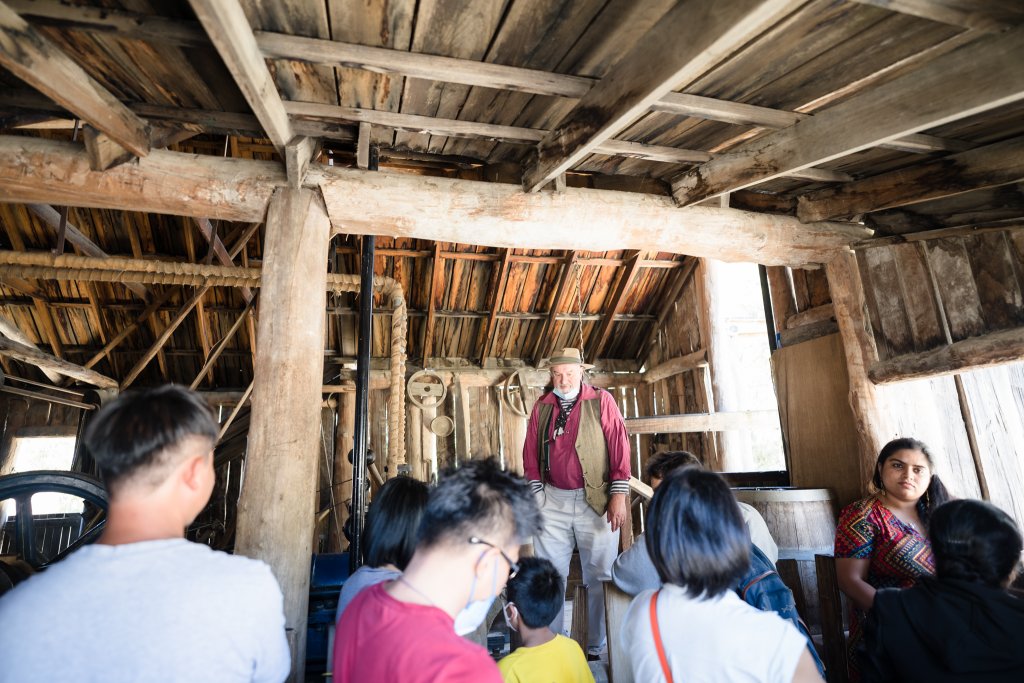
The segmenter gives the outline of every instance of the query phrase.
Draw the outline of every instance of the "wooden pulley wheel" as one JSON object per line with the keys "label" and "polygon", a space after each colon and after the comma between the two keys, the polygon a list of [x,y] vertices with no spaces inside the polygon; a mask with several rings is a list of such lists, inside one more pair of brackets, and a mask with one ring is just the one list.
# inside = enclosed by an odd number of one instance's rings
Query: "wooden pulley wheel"
{"label": "wooden pulley wheel", "polygon": [[508,376],[502,384],[501,397],[505,404],[513,413],[522,417],[529,417],[526,406],[525,391],[525,384],[521,368]]}
{"label": "wooden pulley wheel", "polygon": [[[406,383],[407,395],[410,401],[421,410],[441,404],[447,395],[447,389],[442,378],[432,370],[424,369],[413,374]],[[432,397],[436,400],[429,403],[424,402]]]}

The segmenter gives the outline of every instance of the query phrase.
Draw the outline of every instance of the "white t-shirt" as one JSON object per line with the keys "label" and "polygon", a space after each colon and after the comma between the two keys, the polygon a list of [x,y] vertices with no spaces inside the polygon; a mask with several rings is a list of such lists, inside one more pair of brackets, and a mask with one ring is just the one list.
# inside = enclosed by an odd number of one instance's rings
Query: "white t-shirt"
{"label": "white t-shirt", "polygon": [[0,598],[0,683],[27,683],[32,681],[119,682],[181,681],[189,682],[283,682],[290,669],[290,654],[285,634],[282,593],[269,567],[262,562],[217,551],[182,539],[168,539],[113,546],[96,544],[79,549],[63,561],[34,576]]}
{"label": "white t-shirt", "polygon": [[[774,613],[761,611],[747,604],[730,589],[714,599],[696,600],[686,596],[682,588],[667,584],[661,591],[657,606],[658,622],[664,648],[674,680],[689,683],[730,683],[739,681],[753,683],[790,683],[807,642],[794,626]],[[654,591],[648,590],[638,595],[627,610],[620,636],[620,647],[637,681],[652,682],[665,681],[653,637],[650,620],[650,600]]]}

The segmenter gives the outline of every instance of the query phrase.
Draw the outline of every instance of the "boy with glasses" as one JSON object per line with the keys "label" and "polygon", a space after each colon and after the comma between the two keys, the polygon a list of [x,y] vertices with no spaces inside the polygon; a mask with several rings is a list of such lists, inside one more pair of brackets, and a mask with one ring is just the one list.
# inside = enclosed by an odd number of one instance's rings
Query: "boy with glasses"
{"label": "boy with glasses", "polygon": [[493,459],[471,461],[446,476],[430,494],[419,530],[417,548],[401,578],[366,589],[349,605],[337,625],[334,652],[334,680],[339,683],[360,681],[474,683],[500,683],[499,670],[485,649],[460,636],[474,631],[484,620],[493,601],[516,571],[520,545],[539,530],[539,510],[525,481],[500,469]]}

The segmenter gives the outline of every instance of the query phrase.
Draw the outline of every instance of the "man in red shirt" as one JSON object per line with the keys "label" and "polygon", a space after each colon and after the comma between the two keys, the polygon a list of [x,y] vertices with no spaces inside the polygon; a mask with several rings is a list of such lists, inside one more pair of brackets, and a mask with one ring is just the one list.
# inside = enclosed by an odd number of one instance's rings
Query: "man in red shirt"
{"label": "man in red shirt", "polygon": [[[554,389],[537,400],[529,420],[523,458],[525,474],[541,506],[544,530],[533,539],[536,554],[551,561],[566,582],[573,548],[579,547],[584,583],[588,584],[588,649],[591,656],[601,653],[605,644],[605,611],[600,582],[610,580],[610,570],[618,552],[619,529],[626,519],[630,472],[630,448],[624,422],[613,397],[609,393],[582,382],[583,371],[594,366],[583,364],[580,350],[566,347],[547,360]],[[563,633],[563,614],[561,610],[551,626],[556,633]]]}
{"label": "man in red shirt", "polygon": [[501,683],[500,671],[485,649],[460,636],[476,629],[484,619],[492,602],[517,570],[520,545],[539,530],[539,510],[524,480],[501,470],[493,459],[468,462],[442,480],[430,495],[419,529],[417,549],[401,578],[367,588],[351,602],[338,623],[334,645],[333,674],[335,683],[364,683],[378,681],[392,683]]}

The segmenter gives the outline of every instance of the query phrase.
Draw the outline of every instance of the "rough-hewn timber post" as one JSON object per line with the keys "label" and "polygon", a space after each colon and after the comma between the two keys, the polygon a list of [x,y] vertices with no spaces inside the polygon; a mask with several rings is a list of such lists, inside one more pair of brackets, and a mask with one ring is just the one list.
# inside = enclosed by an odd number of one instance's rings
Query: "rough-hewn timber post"
{"label": "rough-hewn timber post", "polygon": [[879,357],[867,318],[865,297],[855,254],[851,251],[842,252],[826,265],[826,274],[833,302],[835,316],[843,343],[849,380],[850,392],[849,400],[856,426],[862,461],[861,467],[862,491],[866,489],[876,457],[881,448],[893,435],[882,392],[868,378],[867,367]]}
{"label": "rough-hewn timber post", "polygon": [[314,524],[323,359],[326,267],[330,225],[323,203],[313,191],[281,188],[274,192],[268,211],[251,420],[244,486],[239,500],[236,552],[268,562],[283,590],[286,623],[293,660],[291,681],[303,681],[312,533]]}
{"label": "rough-hewn timber post", "polygon": [[330,552],[342,552],[347,546],[342,531],[349,514],[347,504],[351,502],[353,466],[348,457],[353,447],[355,415],[355,396],[353,392],[339,393],[337,406],[338,416],[335,439],[334,468],[335,501],[338,506],[338,536],[331,541]]}

